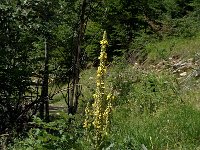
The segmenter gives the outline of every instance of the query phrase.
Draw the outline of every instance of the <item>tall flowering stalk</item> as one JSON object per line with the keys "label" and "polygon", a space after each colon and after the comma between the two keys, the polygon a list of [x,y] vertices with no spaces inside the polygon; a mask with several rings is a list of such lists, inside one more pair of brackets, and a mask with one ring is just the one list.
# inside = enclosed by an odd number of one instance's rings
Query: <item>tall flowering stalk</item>
{"label": "tall flowering stalk", "polygon": [[112,99],[114,98],[112,94],[110,93],[106,95],[105,92],[105,82],[104,80],[106,72],[106,64],[107,58],[106,47],[108,46],[107,35],[106,37],[106,33],[104,30],[103,39],[104,40],[100,41],[101,46],[101,50],[99,58],[100,62],[100,64],[97,71],[96,82],[96,90],[94,96],[93,94],[94,99],[94,103],[92,104],[92,108],[89,108],[89,103],[87,106],[85,110],[86,116],[85,123],[84,121],[84,126],[86,129],[86,131],[90,130],[90,133],[92,133],[93,140],[96,149],[100,149],[100,148],[103,143],[105,137],[108,133],[110,121],[110,117],[112,108]]}

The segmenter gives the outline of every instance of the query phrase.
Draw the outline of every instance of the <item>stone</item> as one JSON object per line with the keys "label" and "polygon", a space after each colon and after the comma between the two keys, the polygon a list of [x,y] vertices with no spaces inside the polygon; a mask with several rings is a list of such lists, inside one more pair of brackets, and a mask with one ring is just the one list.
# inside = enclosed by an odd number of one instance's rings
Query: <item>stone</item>
{"label": "stone", "polygon": [[180,76],[183,77],[187,75],[187,72],[184,72],[180,73]]}

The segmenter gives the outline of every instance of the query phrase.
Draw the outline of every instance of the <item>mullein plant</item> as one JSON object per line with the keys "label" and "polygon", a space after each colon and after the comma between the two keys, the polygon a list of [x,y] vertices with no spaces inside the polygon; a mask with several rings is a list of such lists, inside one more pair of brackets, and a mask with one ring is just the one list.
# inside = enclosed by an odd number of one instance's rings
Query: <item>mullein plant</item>
{"label": "mullein plant", "polygon": [[86,135],[91,139],[95,149],[101,149],[101,148],[104,144],[103,145],[106,136],[108,135],[110,123],[110,119],[112,108],[112,101],[114,97],[112,93],[106,94],[105,91],[105,82],[106,66],[107,58],[106,47],[108,46],[107,35],[106,37],[106,33],[104,30],[103,38],[104,39],[100,41],[101,46],[101,50],[99,58],[100,62],[100,64],[97,71],[96,82],[96,90],[94,96],[93,94],[94,102],[91,107],[89,103],[88,103],[86,108],[85,111],[86,118],[84,123],[84,127],[86,130]]}

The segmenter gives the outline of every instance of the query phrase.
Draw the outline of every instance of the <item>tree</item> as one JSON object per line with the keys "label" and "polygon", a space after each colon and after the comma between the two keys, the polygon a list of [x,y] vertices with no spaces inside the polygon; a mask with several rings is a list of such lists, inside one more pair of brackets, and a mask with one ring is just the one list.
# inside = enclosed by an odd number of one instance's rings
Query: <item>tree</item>
{"label": "tree", "polygon": [[[0,117],[3,118],[0,127],[0,133],[15,128],[24,128],[21,124],[25,125],[25,123],[31,119],[33,115],[37,113],[39,106],[46,105],[46,118],[48,121],[48,101],[43,101],[49,96],[48,87],[48,75],[57,76],[56,67],[62,63],[70,64],[70,61],[66,59],[70,57],[70,48],[63,48],[71,42],[72,36],[67,36],[73,33],[72,31],[66,32],[61,34],[62,28],[68,29],[74,24],[70,22],[66,24],[66,20],[73,16],[66,15],[68,11],[74,13],[73,9],[64,9],[72,3],[67,1],[67,5],[65,4],[66,0],[60,1],[56,1],[50,0],[46,1],[34,0],[28,0],[26,1],[7,1],[1,2],[0,9],[0,24],[2,28],[0,30],[1,35],[0,36],[1,41],[0,48],[0,79],[1,83],[0,90],[1,91],[0,98]],[[44,53],[45,45],[49,53],[49,59],[44,57]],[[61,54],[57,54],[62,52],[65,54],[61,59],[57,59]],[[47,43],[48,44],[44,44],[45,38]],[[42,93],[39,92],[42,86]],[[40,80],[44,80],[42,85]],[[66,66],[70,69],[70,65]],[[64,13],[65,17],[62,17]]]}
{"label": "tree", "polygon": [[[31,81],[30,78],[32,70],[29,65],[29,58],[28,54],[31,48],[32,39],[29,39],[28,35],[23,32],[25,29],[22,24],[20,19],[24,20],[24,14],[21,13],[18,6],[13,3],[10,5],[8,1],[7,3],[0,5],[0,15],[1,13],[0,23],[2,28],[0,30],[1,35],[0,37],[1,41],[0,48],[1,53],[0,54],[0,83],[1,81],[0,90],[0,117],[2,118],[0,126],[0,133],[8,129],[15,127],[16,123],[20,123],[23,119],[27,120],[26,115],[21,115],[27,103],[33,99],[28,93],[32,93],[30,85]],[[14,5],[15,7],[11,6]]]}
{"label": "tree", "polygon": [[80,68],[81,68],[80,64],[81,52],[81,48],[83,37],[84,35],[87,22],[88,19],[87,12],[90,11],[90,0],[83,0],[82,2],[80,14],[80,19],[78,25],[77,32],[77,36],[75,37],[74,46],[73,60],[72,62],[73,66],[72,71],[72,77],[71,86],[72,87],[68,88],[68,113],[73,115],[76,113],[78,105],[78,101],[80,94],[79,76],[80,72]]}

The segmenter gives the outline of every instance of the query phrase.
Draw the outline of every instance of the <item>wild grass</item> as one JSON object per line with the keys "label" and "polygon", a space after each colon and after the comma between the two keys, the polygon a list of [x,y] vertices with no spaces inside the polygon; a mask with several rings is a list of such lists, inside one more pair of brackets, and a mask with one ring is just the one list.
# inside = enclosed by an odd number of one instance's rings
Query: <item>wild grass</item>
{"label": "wild grass", "polygon": [[157,62],[163,59],[167,60],[169,57],[173,57],[186,58],[192,58],[199,53],[200,42],[200,37],[198,34],[198,36],[187,38],[185,38],[169,37],[161,41],[152,42],[148,44],[147,44],[145,48],[148,54],[148,56],[147,60],[150,61],[157,61]]}
{"label": "wild grass", "polygon": [[146,147],[146,148],[154,150],[167,149],[185,149],[192,150],[198,148],[200,143],[199,138],[200,131],[199,129],[200,121],[199,117],[200,113],[196,108],[195,110],[192,106],[182,105],[178,105],[180,106],[175,106],[161,109],[158,114],[152,115],[144,115],[138,116],[133,113],[130,109],[126,108],[121,108],[116,110],[113,117],[113,130],[112,139],[115,144],[115,149],[134,149],[141,147],[143,143]]}
{"label": "wild grass", "polygon": [[141,149],[142,145],[149,149],[155,150],[168,149],[186,149],[191,150],[199,148],[200,144],[200,120],[198,116],[200,115],[199,102],[199,95],[200,93],[197,87],[190,87],[191,89],[186,92],[182,86],[177,81],[173,74],[164,71],[159,73],[152,71],[147,71],[135,70],[127,66],[124,70],[119,73],[115,72],[116,79],[120,76],[120,79],[115,80],[116,84],[115,90],[119,91],[114,113],[113,114],[112,130],[111,139],[114,144],[113,149]]}

